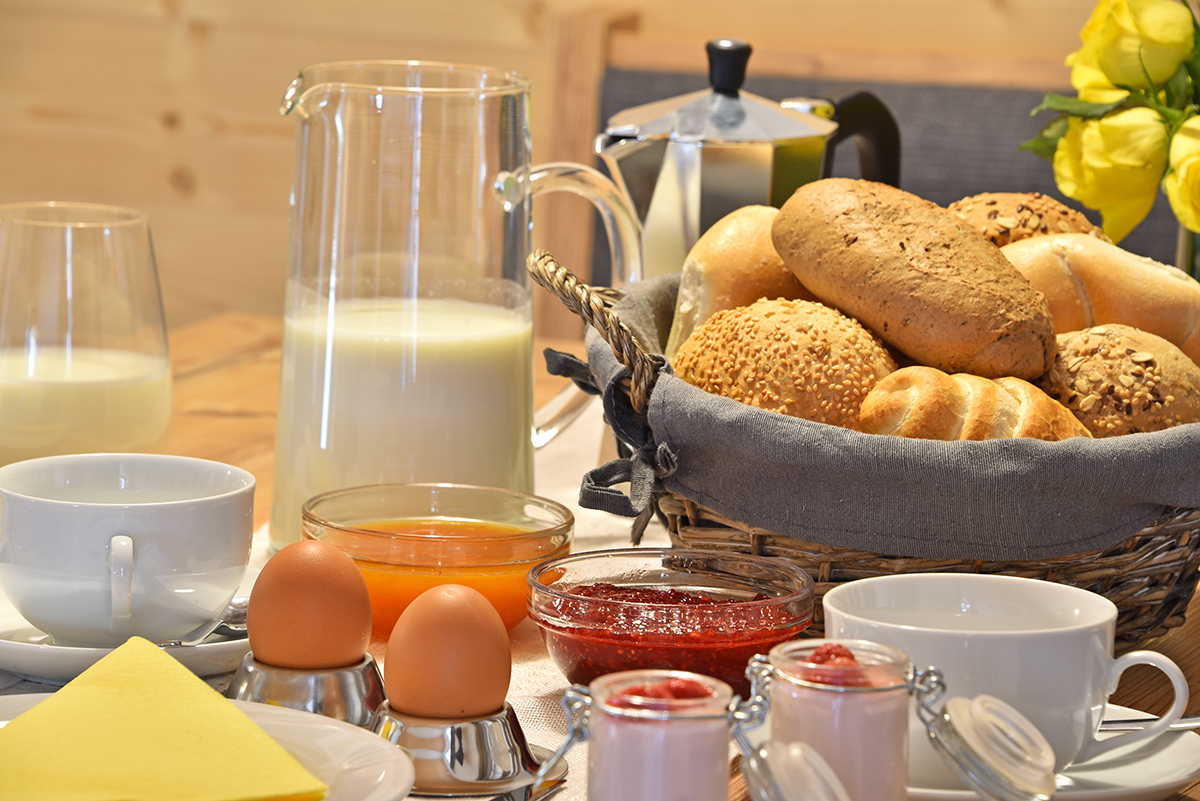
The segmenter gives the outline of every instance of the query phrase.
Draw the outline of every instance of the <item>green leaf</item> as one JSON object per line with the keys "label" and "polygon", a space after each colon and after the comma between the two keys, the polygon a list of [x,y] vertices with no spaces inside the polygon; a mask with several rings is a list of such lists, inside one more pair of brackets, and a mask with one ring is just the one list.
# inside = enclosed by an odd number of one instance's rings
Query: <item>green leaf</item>
{"label": "green leaf", "polygon": [[1169,107],[1175,109],[1182,109],[1191,99],[1192,89],[1187,69],[1183,63],[1164,85],[1166,102]]}
{"label": "green leaf", "polygon": [[1193,17],[1194,25],[1194,52],[1192,58],[1184,63],[1184,67],[1191,78],[1193,95],[1192,102],[1196,103],[1200,103],[1200,23],[1196,22],[1195,17]]}
{"label": "green leaf", "polygon": [[1031,111],[1031,116],[1046,110],[1083,118],[1098,118],[1118,108],[1126,101],[1127,97],[1110,103],[1094,103],[1081,100],[1077,97],[1066,96],[1049,91],[1044,97],[1042,102]]}
{"label": "green leaf", "polygon": [[1056,117],[1045,126],[1041,130],[1037,136],[1019,145],[1020,150],[1028,151],[1048,161],[1052,161],[1059,140],[1066,134],[1068,127],[1068,117],[1064,114]]}

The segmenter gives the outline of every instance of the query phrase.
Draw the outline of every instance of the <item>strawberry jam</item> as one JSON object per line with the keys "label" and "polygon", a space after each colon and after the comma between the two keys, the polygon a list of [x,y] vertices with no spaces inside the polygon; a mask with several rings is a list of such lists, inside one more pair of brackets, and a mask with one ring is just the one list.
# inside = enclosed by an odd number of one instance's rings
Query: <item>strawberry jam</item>
{"label": "strawberry jam", "polygon": [[729,683],[737,694],[748,695],[750,685],[743,675],[749,658],[797,637],[812,621],[807,606],[801,613],[780,599],[761,594],[737,598],[720,597],[704,592],[652,586],[622,586],[601,582],[577,586],[546,602],[539,620],[549,653],[572,684],[588,684],[598,676],[614,672],[648,668],[685,670],[717,678]]}

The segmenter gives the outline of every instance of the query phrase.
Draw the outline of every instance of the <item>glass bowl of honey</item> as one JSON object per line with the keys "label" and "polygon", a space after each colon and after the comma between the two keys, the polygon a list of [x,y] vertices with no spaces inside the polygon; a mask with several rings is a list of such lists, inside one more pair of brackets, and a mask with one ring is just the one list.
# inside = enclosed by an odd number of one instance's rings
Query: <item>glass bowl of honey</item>
{"label": "glass bowl of honey", "polygon": [[744,674],[749,658],[799,636],[811,624],[814,608],[814,581],[804,570],[782,559],[685,548],[627,548],[568,555],[541,563],[528,574],[529,615],[540,628],[550,656],[571,683],[585,685],[601,675],[635,669],[674,669],[694,672],[724,680],[745,698],[750,688]]}
{"label": "glass bowl of honey", "polygon": [[539,563],[569,553],[575,522],[570,510],[557,502],[508,489],[450,484],[377,484],[332,491],[311,498],[302,507],[302,537],[321,540],[338,547],[356,563],[366,582],[372,603],[372,637],[387,640],[401,612],[421,593],[440,584],[468,585],[482,593],[496,608],[509,631],[527,617],[526,584],[528,571]]}

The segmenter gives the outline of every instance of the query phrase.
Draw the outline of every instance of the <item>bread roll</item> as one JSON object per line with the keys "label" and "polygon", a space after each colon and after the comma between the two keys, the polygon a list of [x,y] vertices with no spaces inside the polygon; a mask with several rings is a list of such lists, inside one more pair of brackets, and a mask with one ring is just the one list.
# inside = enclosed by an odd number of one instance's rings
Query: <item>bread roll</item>
{"label": "bread roll", "polygon": [[1084,234],[1075,233],[1029,239],[1005,246],[1001,251],[1024,276],[1046,296],[1057,332],[1061,334],[1110,323],[1119,323],[1155,334],[1175,344],[1195,362],[1200,362],[1200,283],[1178,269],[1129,252],[1117,246]]}
{"label": "bread roll", "polygon": [[976,229],[996,245],[1000,246],[1032,237],[1072,232],[1085,233],[1106,242],[1110,241],[1101,228],[1092,223],[1084,214],[1042,193],[983,193],[954,202],[947,208]]}
{"label": "bread roll", "polygon": [[760,408],[818,422],[857,429],[862,399],[878,380],[896,368],[893,359],[873,335],[856,322],[817,302],[771,299],[714,314],[685,341],[671,364],[680,378],[702,389]]}
{"label": "bread roll", "polygon": [[1066,408],[1026,381],[1011,376],[992,380],[968,374],[950,375],[933,367],[915,366],[901,369],[883,378],[864,399],[860,414],[860,429],[868,433],[937,440],[978,440],[1021,437],[1055,441],[1075,436],[1091,437],[1090,433]]}
{"label": "bread roll", "polygon": [[968,373],[986,377],[1015,376],[1032,380],[1046,372],[1054,356],[1054,331],[1046,300],[982,235],[956,216],[930,202],[884,184],[846,179],[828,179],[801,186],[781,209],[773,225],[773,242],[784,261],[816,297],[853,317],[916,362],[952,373]]}
{"label": "bread roll", "polygon": [[1154,431],[1200,420],[1200,368],[1174,345],[1158,336],[1119,324],[1109,324],[1058,336],[1059,350],[1053,367],[1038,384],[1049,395],[1067,406],[1095,437]]}
{"label": "bread roll", "polygon": [[771,239],[771,226],[779,210],[769,206],[747,206],[732,212],[717,222],[699,238],[688,254],[683,266],[673,321],[665,353],[670,359],[696,327],[717,311],[747,305],[761,298],[778,298],[815,300],[778,256]]}

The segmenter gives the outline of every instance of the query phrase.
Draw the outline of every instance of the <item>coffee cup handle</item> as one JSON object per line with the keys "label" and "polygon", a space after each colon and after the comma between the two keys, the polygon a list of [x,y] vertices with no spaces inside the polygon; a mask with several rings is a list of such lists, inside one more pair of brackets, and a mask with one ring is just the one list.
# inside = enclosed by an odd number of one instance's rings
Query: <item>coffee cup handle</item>
{"label": "coffee cup handle", "polygon": [[1109,694],[1116,690],[1121,674],[1129,667],[1136,664],[1146,664],[1156,667],[1167,675],[1173,685],[1174,699],[1170,709],[1156,721],[1142,730],[1111,736],[1104,740],[1096,740],[1094,731],[1090,740],[1074,763],[1079,763],[1116,748],[1156,736],[1164,732],[1184,714],[1189,700],[1189,691],[1187,681],[1179,667],[1169,658],[1157,652],[1144,650],[1126,653],[1112,662],[1109,669],[1107,690]]}
{"label": "coffee cup handle", "polygon": [[110,629],[113,635],[119,637],[128,637],[132,632],[133,564],[133,541],[129,536],[118,535],[111,538],[109,549],[109,560],[112,616]]}

